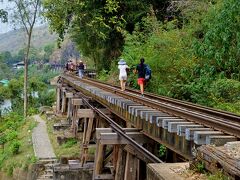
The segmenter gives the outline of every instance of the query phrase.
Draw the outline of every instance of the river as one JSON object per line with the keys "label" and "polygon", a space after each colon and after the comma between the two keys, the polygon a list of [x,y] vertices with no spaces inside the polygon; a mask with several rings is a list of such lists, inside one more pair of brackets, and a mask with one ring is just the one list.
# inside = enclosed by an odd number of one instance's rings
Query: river
{"label": "river", "polygon": [[3,104],[0,105],[0,110],[3,114],[9,111],[10,109],[11,111],[11,104],[12,106],[11,101],[10,99],[6,99],[8,100],[4,100]]}

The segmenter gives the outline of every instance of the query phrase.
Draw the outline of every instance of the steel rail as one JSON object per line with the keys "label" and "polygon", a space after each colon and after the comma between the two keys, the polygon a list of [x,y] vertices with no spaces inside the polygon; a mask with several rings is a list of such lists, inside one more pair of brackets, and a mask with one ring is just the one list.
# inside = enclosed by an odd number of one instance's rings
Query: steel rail
{"label": "steel rail", "polygon": [[[211,116],[215,116],[219,118],[220,117],[226,120],[240,123],[240,115],[239,115],[229,112],[208,107],[207,107],[189,102],[183,101],[176,99],[168,97],[157,95],[149,92],[145,92],[144,95],[149,98],[166,102],[167,103],[171,103],[175,105],[178,105],[182,107],[201,112],[209,114],[211,114]],[[87,78],[84,79],[88,80],[102,84],[103,84],[114,87],[118,89],[120,89],[120,86],[115,85],[111,85],[108,83],[93,79]],[[138,94],[141,91],[134,89],[130,88],[126,88],[127,91],[130,92]],[[77,78],[79,77],[75,77],[73,78]]]}
{"label": "steel rail", "polygon": [[149,162],[156,163],[163,163],[163,161],[162,161],[150,152],[140,145],[135,141],[131,138],[125,134],[125,132],[120,125],[119,125],[113,120],[106,115],[100,110],[94,107],[84,98],[82,98],[85,104],[89,107],[100,116],[106,120],[109,124],[112,129],[122,137],[128,141],[135,149],[141,153],[147,158]]}
{"label": "steel rail", "polygon": [[[137,95],[136,94],[123,92],[116,88],[109,85],[103,85],[103,84],[98,82],[98,83],[88,80],[85,79],[80,81],[96,86],[107,91],[110,91],[116,94],[118,94],[132,100],[136,101],[145,105],[173,115],[175,116],[179,116],[180,117],[203,125],[223,132],[227,134],[233,135],[239,138],[240,138],[240,123],[233,122],[220,118],[215,117],[217,116],[211,116],[211,114],[203,114],[200,112],[191,110],[190,108],[181,108],[183,107],[173,105],[173,103],[169,103],[161,102],[157,100],[155,100]],[[66,75],[69,77],[79,80],[77,77],[70,75]],[[64,74],[63,77],[65,76]]]}

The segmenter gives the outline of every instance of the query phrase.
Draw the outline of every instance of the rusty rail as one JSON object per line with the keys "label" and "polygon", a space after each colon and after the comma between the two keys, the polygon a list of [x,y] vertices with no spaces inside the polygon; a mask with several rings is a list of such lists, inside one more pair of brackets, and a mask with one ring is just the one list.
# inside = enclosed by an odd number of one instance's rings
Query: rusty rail
{"label": "rusty rail", "polygon": [[[89,79],[81,79],[81,81],[107,91],[111,92],[140,103],[147,106],[154,108],[172,115],[180,117],[188,120],[223,132],[227,134],[233,135],[240,138],[240,116],[227,112],[215,110],[210,108],[206,108],[202,106],[193,105],[192,103],[185,103],[182,101],[176,100],[176,101],[170,98],[169,99],[165,97],[164,99],[156,98],[156,94],[155,96],[147,95],[144,97],[139,96],[138,91],[127,90],[128,93],[120,91],[120,89],[104,83],[98,81],[94,81]],[[69,83],[73,85],[70,80],[68,80],[69,77],[75,80],[80,80],[79,78],[73,75],[65,74],[61,76]]]}

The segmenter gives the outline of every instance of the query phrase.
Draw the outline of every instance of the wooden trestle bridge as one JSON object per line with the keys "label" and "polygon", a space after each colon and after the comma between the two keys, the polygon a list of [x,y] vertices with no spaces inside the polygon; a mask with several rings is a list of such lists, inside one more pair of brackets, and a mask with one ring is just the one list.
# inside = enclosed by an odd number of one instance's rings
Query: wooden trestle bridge
{"label": "wooden trestle bridge", "polygon": [[93,179],[146,179],[146,164],[151,163],[163,163],[157,156],[159,144],[163,144],[169,149],[167,158],[174,162],[189,160],[193,158],[196,147],[206,144],[222,145],[230,141],[237,141],[240,137],[240,117],[234,114],[200,106],[184,102],[177,100],[146,93],[144,97],[140,96],[137,90],[128,89],[122,92],[119,87],[110,85],[105,83],[90,79],[79,79],[77,76],[67,73],[60,75],[57,85],[57,95],[56,112],[60,114],[66,114],[70,122],[75,136],[77,136],[78,126],[83,124],[83,134],[81,164],[83,167],[88,161],[88,151],[90,142],[96,144]]}

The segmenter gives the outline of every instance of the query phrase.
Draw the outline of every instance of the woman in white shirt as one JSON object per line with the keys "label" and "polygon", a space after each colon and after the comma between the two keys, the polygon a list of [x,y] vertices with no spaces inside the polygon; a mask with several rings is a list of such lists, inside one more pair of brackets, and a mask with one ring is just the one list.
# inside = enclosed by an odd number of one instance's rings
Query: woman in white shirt
{"label": "woman in white shirt", "polygon": [[129,69],[128,65],[127,67],[125,60],[124,62],[124,59],[120,59],[119,63],[118,61],[119,76],[120,83],[121,87],[122,92],[123,91],[125,90],[125,86],[127,78],[127,69]]}

